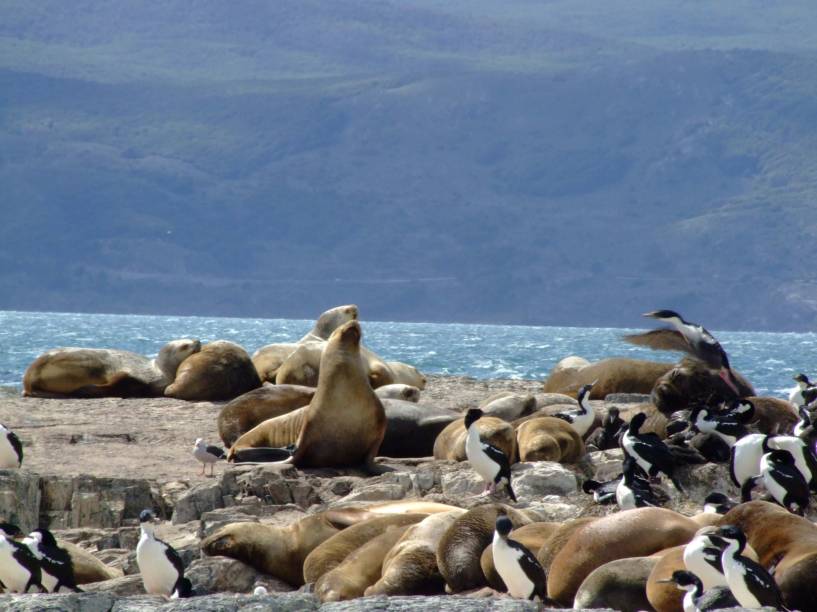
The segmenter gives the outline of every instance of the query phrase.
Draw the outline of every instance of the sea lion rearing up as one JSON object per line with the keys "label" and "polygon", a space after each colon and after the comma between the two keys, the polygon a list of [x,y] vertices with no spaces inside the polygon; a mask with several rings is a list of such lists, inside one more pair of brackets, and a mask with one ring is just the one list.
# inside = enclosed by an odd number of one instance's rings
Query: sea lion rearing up
{"label": "sea lion rearing up", "polygon": [[[295,419],[301,423],[294,453],[287,461],[298,467],[330,467],[364,465],[369,469],[376,471],[374,460],[386,431],[386,417],[383,405],[369,384],[360,353],[361,329],[358,321],[349,321],[333,332],[322,355],[318,385],[312,400],[306,408],[265,421],[240,437],[229,451],[228,460],[242,460],[242,450],[274,447],[282,445],[277,430],[282,427],[292,430]],[[258,453],[249,453],[255,460],[259,459]]]}
{"label": "sea lion rearing up", "polygon": [[201,350],[201,341],[192,339],[180,339],[169,342],[163,346],[154,360],[132,352],[112,349],[73,348],[69,347],[52,349],[39,356],[26,370],[23,381],[23,395],[30,397],[161,397],[166,387],[173,383],[180,364],[187,358]]}

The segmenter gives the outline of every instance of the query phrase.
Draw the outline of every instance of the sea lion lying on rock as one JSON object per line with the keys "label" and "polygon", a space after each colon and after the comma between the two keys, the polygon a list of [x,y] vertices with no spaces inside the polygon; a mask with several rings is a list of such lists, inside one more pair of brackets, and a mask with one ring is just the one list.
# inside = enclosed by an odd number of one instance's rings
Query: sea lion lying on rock
{"label": "sea lion lying on rock", "polygon": [[562,393],[575,398],[579,389],[585,385],[595,383],[590,394],[590,399],[603,399],[610,393],[650,393],[656,382],[660,377],[673,368],[674,364],[624,358],[611,358],[591,363],[579,357],[572,356],[562,360],[554,366],[544,383],[544,391],[550,393]]}
{"label": "sea lion lying on rock", "polygon": [[[462,461],[466,461],[465,446],[467,435],[463,417],[453,421],[444,428],[436,438],[433,448],[433,455],[435,459],[440,459]],[[476,424],[482,440],[500,449],[513,461],[516,456],[516,434],[512,425],[504,420],[493,417],[484,416],[478,420]]]}
{"label": "sea lion lying on rock", "polygon": [[567,422],[559,418],[545,416],[526,420],[520,423],[516,427],[517,444],[520,461],[524,462],[533,461],[552,461],[566,463],[573,463],[579,461],[586,453],[585,445],[575,429]]}
{"label": "sea lion lying on rock", "polygon": [[177,371],[175,381],[164,390],[165,396],[191,401],[215,401],[230,400],[261,386],[261,382],[249,356],[243,348],[229,341],[219,340],[208,344],[182,362]]}
{"label": "sea lion lying on rock", "polygon": [[[676,411],[686,409],[692,404],[710,405],[714,402],[727,400],[734,397],[734,393],[720,377],[700,362],[692,359],[683,359],[681,363],[673,367],[657,379],[654,386],[650,392],[653,404],[665,415],[669,416]],[[742,397],[754,396],[755,392],[750,383],[740,374],[733,371],[737,387]]]}
{"label": "sea lion lying on rock", "polygon": [[174,381],[180,364],[201,349],[201,342],[193,339],[182,339],[172,341],[163,346],[154,360],[131,352],[111,349],[58,348],[47,351],[38,357],[26,370],[23,380],[23,395],[29,397],[44,397],[49,398],[72,397],[90,398],[97,397],[161,397],[167,386]]}
{"label": "sea lion lying on rock", "polygon": [[219,414],[217,422],[219,434],[224,444],[229,448],[242,435],[265,420],[288,413],[298,408],[308,405],[315,393],[315,388],[295,385],[266,385],[243,394],[225,405]]}

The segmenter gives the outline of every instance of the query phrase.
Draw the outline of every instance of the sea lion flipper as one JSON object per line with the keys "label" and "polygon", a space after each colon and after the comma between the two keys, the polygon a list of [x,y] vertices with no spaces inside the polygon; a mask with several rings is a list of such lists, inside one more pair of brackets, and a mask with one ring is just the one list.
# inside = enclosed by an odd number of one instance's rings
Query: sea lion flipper
{"label": "sea lion flipper", "polygon": [[286,462],[292,460],[292,451],[287,448],[259,447],[257,448],[244,448],[232,451],[230,455],[230,460],[236,463],[245,462]]}

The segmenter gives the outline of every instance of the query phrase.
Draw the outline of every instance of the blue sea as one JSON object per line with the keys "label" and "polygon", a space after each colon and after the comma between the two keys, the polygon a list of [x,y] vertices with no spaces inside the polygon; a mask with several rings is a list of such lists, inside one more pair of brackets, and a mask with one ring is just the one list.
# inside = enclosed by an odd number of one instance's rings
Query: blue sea
{"label": "blue sea", "polygon": [[[630,346],[619,338],[634,329],[384,322],[362,320],[364,343],[386,359],[410,363],[426,373],[469,376],[477,378],[510,378],[543,380],[554,364],[567,355],[579,355],[591,361],[613,356],[672,361],[678,355]],[[223,338],[240,344],[250,353],[267,344],[297,340],[313,326],[312,320],[55,313],[0,311],[0,386],[19,388],[25,368],[44,350],[63,346],[123,349],[153,357],[164,343],[173,338],[194,337],[206,342]],[[759,394],[782,396],[793,386],[792,376],[801,371],[811,376],[817,374],[817,336],[813,333],[721,332],[712,330],[729,355],[732,367],[747,376]]]}

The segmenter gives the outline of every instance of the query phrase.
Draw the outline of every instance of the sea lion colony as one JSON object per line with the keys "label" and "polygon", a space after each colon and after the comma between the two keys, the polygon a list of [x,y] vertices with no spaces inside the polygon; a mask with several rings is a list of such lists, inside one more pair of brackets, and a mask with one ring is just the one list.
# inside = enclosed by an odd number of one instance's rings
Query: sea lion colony
{"label": "sea lion colony", "polygon": [[[708,331],[667,310],[647,314],[671,327],[626,337],[627,342],[688,354],[677,364],[611,358],[592,364],[573,356],[555,366],[537,397],[506,393],[486,397],[465,414],[423,405],[424,376],[410,365],[387,362],[363,346],[357,307],[345,305],[323,313],[309,334],[294,343],[266,346],[250,358],[240,346],[225,342],[173,341],[153,360],[102,349],[55,349],[39,357],[25,374],[24,394],[88,398],[103,394],[157,395],[227,400],[216,423],[229,461],[276,461],[303,470],[350,468],[373,474],[400,472],[388,459],[430,457],[447,465],[465,461],[474,484],[459,495],[397,502],[314,507],[302,519],[285,524],[229,523],[200,540],[203,554],[229,556],[328,602],[371,595],[423,595],[456,593],[537,598],[555,607],[609,607],[622,610],[693,610],[705,600],[732,601],[749,608],[769,603],[807,611],[817,599],[817,527],[809,519],[811,493],[817,490],[817,462],[812,425],[817,393],[803,374],[790,401],[756,397],[749,381],[731,369],[726,352]],[[76,590],[116,575],[88,553],[55,538],[45,527],[27,537],[5,522],[0,537],[0,580],[9,592]],[[153,509],[143,511],[137,561],[147,592],[176,597],[197,596],[179,554],[155,535]],[[586,496],[581,513],[557,519],[532,487],[513,487],[533,465],[560,463],[581,482]],[[19,469],[24,463],[24,446],[10,429],[0,426],[0,469]],[[222,449],[198,439],[192,456],[211,468],[222,459]],[[694,472],[710,465],[725,494],[707,496]],[[646,393],[641,403],[604,401],[609,394]]]}

